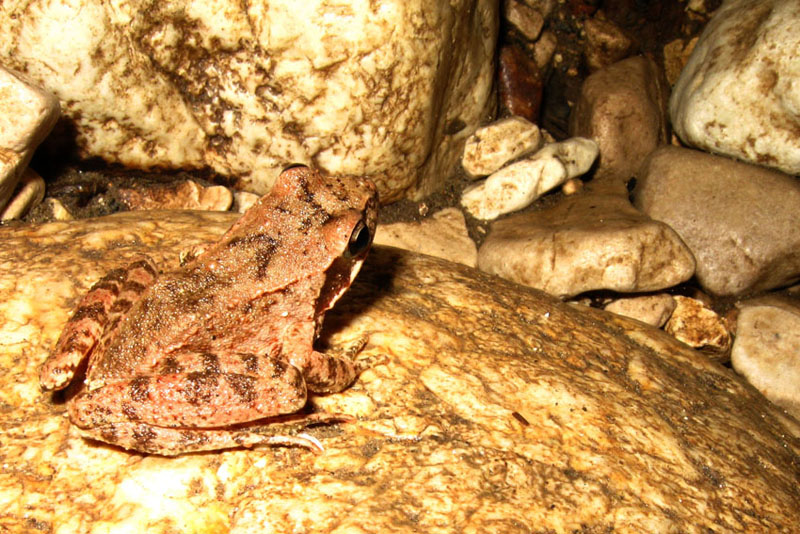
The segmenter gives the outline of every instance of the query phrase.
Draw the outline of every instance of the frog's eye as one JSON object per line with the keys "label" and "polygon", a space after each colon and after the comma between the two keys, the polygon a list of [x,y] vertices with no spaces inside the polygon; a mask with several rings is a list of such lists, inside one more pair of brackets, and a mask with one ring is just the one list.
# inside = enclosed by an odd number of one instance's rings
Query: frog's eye
{"label": "frog's eye", "polygon": [[359,221],[351,234],[345,254],[347,257],[351,258],[359,256],[366,252],[370,245],[372,240],[369,228],[365,225],[363,221]]}

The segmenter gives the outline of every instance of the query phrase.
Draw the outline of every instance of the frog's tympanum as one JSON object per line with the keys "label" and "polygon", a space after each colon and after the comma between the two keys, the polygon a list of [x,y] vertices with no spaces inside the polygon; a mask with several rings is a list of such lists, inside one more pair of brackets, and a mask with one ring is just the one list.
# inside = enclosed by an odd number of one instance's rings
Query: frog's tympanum
{"label": "frog's tympanum", "polygon": [[307,390],[318,393],[338,392],[350,385],[365,365],[351,360],[349,355],[317,352],[313,347],[325,313],[348,288],[362,265],[373,238],[377,215],[377,195],[374,185],[364,178],[324,177],[306,167],[294,167],[283,172],[270,192],[249,209],[219,240],[176,271],[159,276],[152,259],[145,257],[123,269],[114,270],[97,282],[79,304],[41,372],[40,382],[45,389],[65,389],[86,359],[85,382],[68,402],[69,419],[91,438],[137,450],[167,455],[268,443],[309,444],[301,437],[271,436],[247,429],[252,422],[297,412],[306,404]]}

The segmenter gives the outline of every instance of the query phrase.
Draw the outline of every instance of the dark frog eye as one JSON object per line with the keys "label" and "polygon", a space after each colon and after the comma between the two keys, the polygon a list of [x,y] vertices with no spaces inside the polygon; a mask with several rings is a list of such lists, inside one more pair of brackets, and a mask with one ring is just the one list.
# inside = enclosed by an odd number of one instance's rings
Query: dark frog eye
{"label": "dark frog eye", "polygon": [[363,221],[359,221],[359,222],[352,231],[345,254],[345,257],[352,258],[359,256],[365,253],[371,244],[372,238],[369,228],[365,225]]}

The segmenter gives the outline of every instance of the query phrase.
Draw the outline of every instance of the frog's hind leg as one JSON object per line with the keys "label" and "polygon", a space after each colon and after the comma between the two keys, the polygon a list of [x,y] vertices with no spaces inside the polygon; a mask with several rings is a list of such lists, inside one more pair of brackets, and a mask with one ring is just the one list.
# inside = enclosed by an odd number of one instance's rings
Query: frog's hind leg
{"label": "frog's hind leg", "polygon": [[81,300],[72,316],[65,325],[54,350],[43,365],[40,374],[40,384],[44,389],[55,390],[62,389],[70,383],[76,371],[83,361],[92,351],[106,332],[110,329],[140,296],[143,290],[151,284],[157,276],[157,270],[152,260],[145,256],[124,268],[112,270],[95,284]]}
{"label": "frog's hind leg", "polygon": [[175,456],[181,454],[243,447],[248,448],[258,445],[283,446],[302,446],[318,452],[322,451],[321,445],[312,437],[281,435],[268,435],[249,431],[206,429],[182,429],[158,427],[132,422],[110,424],[88,430],[80,430],[85,437],[114,444],[126,449],[167,456]]}
{"label": "frog's hind leg", "polygon": [[[223,446],[204,445],[205,449],[189,449],[200,450],[248,445],[236,426],[298,411],[306,404],[306,389],[302,374],[298,369],[276,358],[264,355],[254,360],[243,355],[241,363],[237,366],[230,361],[228,367],[240,372],[223,371],[213,355],[205,355],[207,367],[201,371],[186,371],[137,377],[109,382],[93,390],[85,390],[74,397],[68,406],[70,418],[77,426],[89,432],[94,438],[127,447],[135,442],[134,430],[142,436],[139,441],[146,441],[147,451],[169,454],[179,445],[161,440],[160,435],[174,437],[183,428],[215,439],[214,443],[227,444]],[[263,437],[251,443],[264,442]],[[252,369],[251,374],[244,373],[248,368]],[[121,432],[108,432],[114,428]]]}

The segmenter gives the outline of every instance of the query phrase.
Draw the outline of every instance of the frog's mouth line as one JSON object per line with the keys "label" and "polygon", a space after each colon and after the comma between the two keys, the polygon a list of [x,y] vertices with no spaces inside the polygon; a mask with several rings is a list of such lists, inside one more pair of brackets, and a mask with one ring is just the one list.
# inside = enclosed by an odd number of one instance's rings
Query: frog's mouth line
{"label": "frog's mouth line", "polygon": [[358,274],[365,259],[367,253],[365,250],[361,255],[351,258],[339,257],[334,261],[326,272],[326,278],[317,301],[317,307],[316,311],[318,315],[330,309],[348,289]]}

